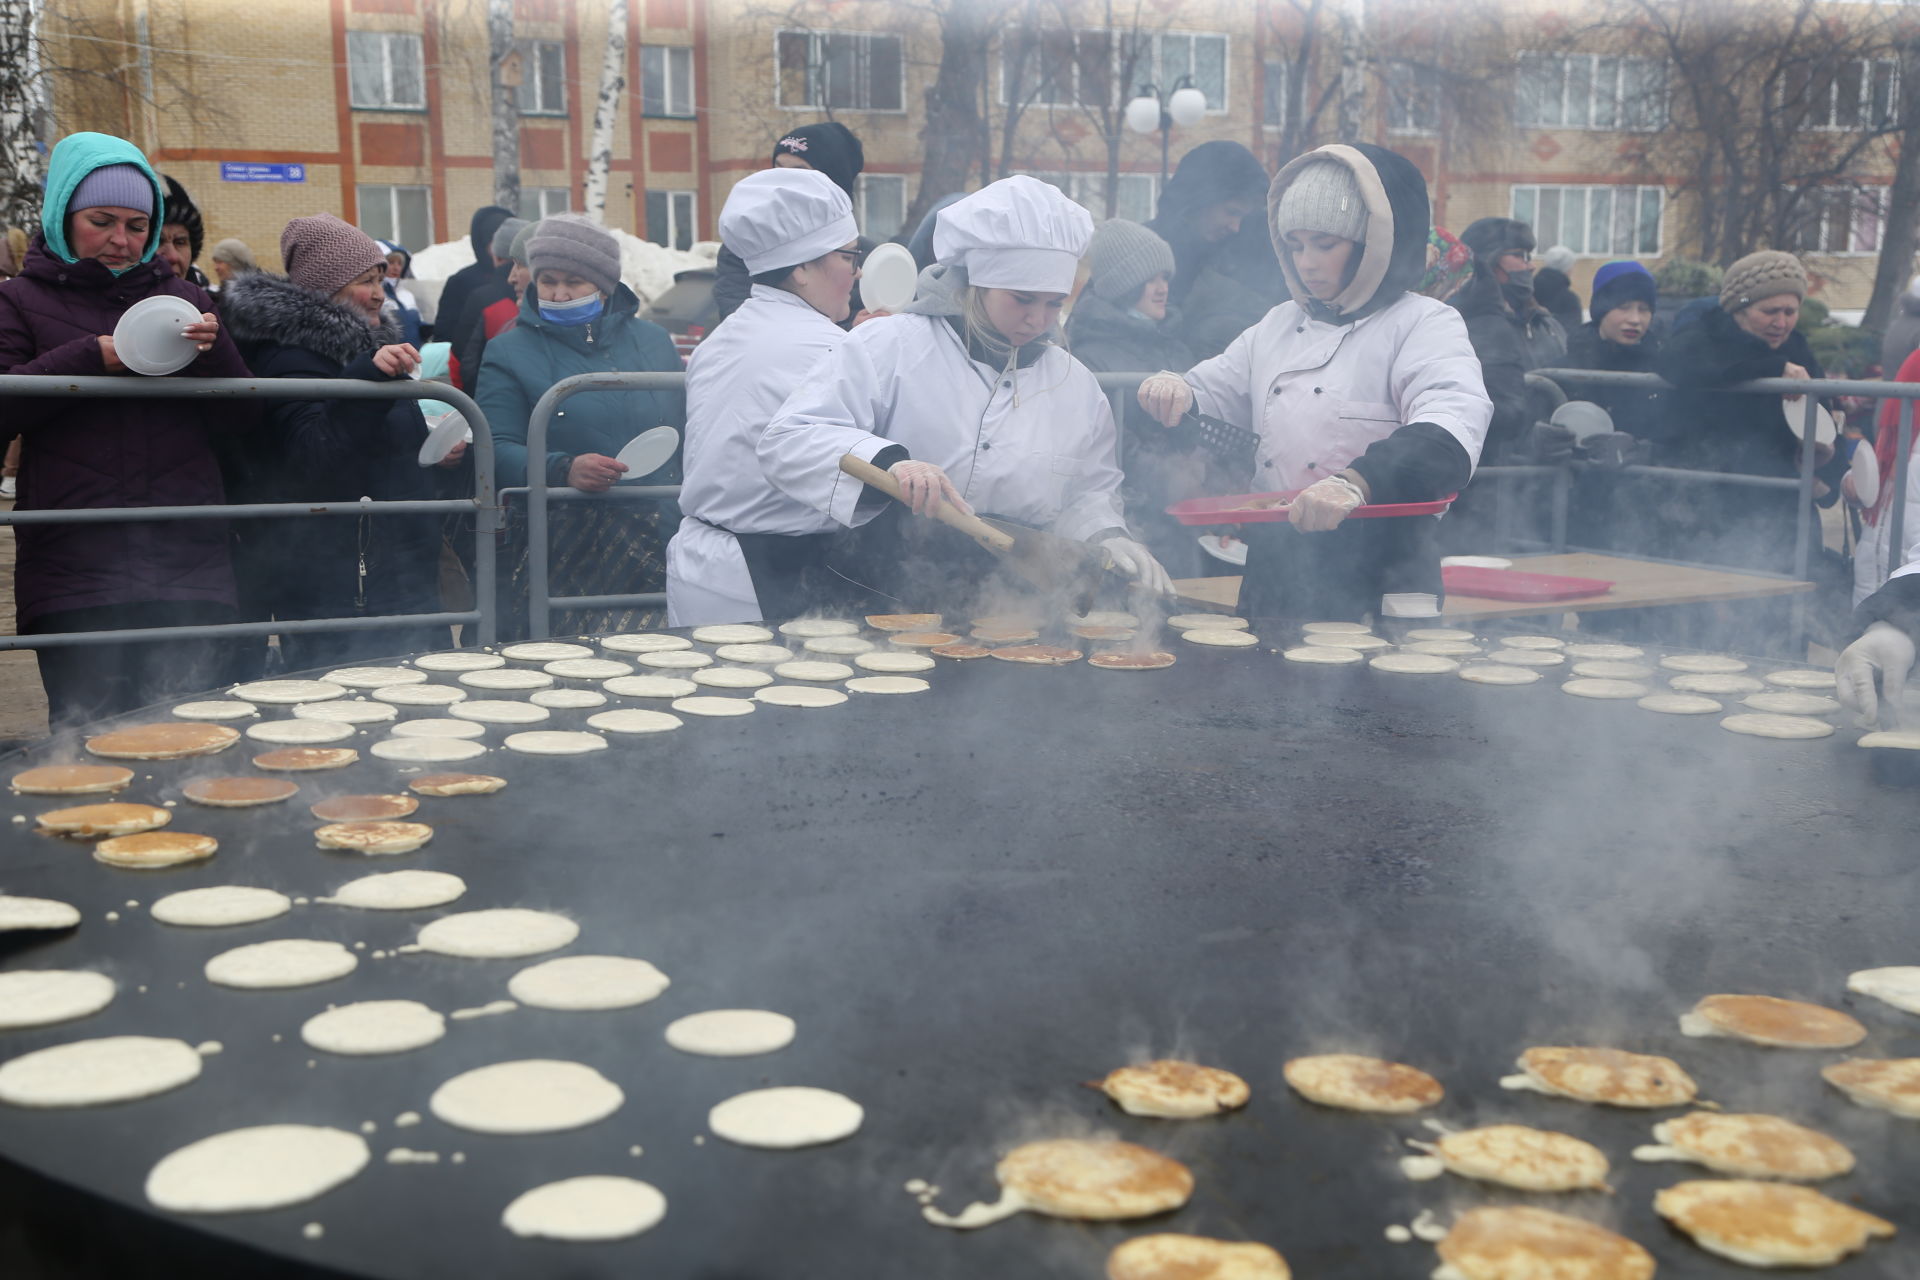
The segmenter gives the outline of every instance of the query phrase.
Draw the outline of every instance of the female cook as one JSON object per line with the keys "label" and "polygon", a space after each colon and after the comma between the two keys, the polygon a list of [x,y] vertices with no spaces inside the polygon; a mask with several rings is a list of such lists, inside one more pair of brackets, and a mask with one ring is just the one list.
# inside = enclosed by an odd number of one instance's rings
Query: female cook
{"label": "female cook", "polygon": [[818,371],[788,397],[757,445],[760,463],[772,484],[845,527],[865,531],[836,567],[839,573],[903,602],[924,601],[947,585],[970,587],[982,571],[974,543],[942,526],[901,521],[887,497],[841,471],[840,459],[849,454],[891,473],[917,513],[931,514],[942,499],[966,511],[979,510],[1102,547],[1141,589],[1162,594],[1171,584],[1163,569],[1127,529],[1118,495],[1121,482],[1112,412],[1093,375],[1063,349],[1056,323],[1091,235],[1091,217],[1054,188],[1018,175],[996,182],[942,210],[935,236],[937,263],[921,275],[918,296],[903,314],[870,321],[853,330]]}
{"label": "female cook", "polygon": [[1192,408],[1258,435],[1252,487],[1262,491],[1298,491],[1287,523],[1243,526],[1249,552],[1239,609],[1248,616],[1359,619],[1365,615],[1419,617],[1437,614],[1441,583],[1430,518],[1345,519],[1359,505],[1421,503],[1441,499],[1466,487],[1477,462],[1493,409],[1459,313],[1411,290],[1423,274],[1431,213],[1423,177],[1412,163],[1383,147],[1328,145],[1294,160],[1276,175],[1268,196],[1269,226],[1293,299],[1274,308],[1221,354],[1183,375],[1162,372],[1141,385],[1140,403],[1168,427]]}

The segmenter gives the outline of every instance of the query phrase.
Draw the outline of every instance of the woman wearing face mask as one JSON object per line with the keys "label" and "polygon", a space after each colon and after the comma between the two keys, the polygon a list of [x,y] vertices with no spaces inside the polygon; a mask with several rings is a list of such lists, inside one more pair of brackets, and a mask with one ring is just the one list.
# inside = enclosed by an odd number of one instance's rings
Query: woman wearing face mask
{"label": "woman wearing face mask", "polygon": [[[420,357],[384,312],[387,259],[377,242],[329,213],[289,221],[280,238],[286,277],[259,271],[232,279],[223,296],[223,313],[258,377],[388,380],[408,378]],[[242,532],[244,583],[255,616],[278,619],[352,617],[437,611],[441,521],[434,515],[371,515],[254,522]],[[244,461],[251,501],[296,502],[415,499],[450,496],[465,448],[450,454],[440,473],[420,469],[416,457],[427,427],[413,400],[268,401],[266,427],[257,433]],[[332,665],[448,644],[446,629],[397,627],[348,632],[281,635],[280,650],[289,670]]]}
{"label": "woman wearing face mask", "polygon": [[899,505],[840,470],[840,459],[849,454],[892,473],[917,513],[931,514],[942,500],[1104,547],[1141,590],[1157,594],[1171,589],[1165,571],[1128,531],[1120,506],[1115,434],[1109,404],[1090,373],[1058,345],[1057,320],[1092,232],[1090,217],[1052,186],[1018,175],[992,184],[943,210],[934,236],[939,263],[921,274],[917,299],[901,314],[860,325],[782,406],[758,444],[759,461],[773,485],[846,528],[866,531],[835,556],[839,575],[896,600],[963,608],[991,566],[970,540],[930,521],[903,518]]}
{"label": "woman wearing face mask", "polygon": [[1410,162],[1383,147],[1334,145],[1298,157],[1276,176],[1268,197],[1269,225],[1294,299],[1274,308],[1219,356],[1180,376],[1165,372],[1145,381],[1138,396],[1143,407],[1170,427],[1191,407],[1259,436],[1251,487],[1264,491],[1300,490],[1287,523],[1245,526],[1249,552],[1239,609],[1250,616],[1357,620],[1367,615],[1422,617],[1437,613],[1441,584],[1430,518],[1345,520],[1362,503],[1399,504],[1438,500],[1465,487],[1478,460],[1492,411],[1463,321],[1449,306],[1410,291],[1425,272],[1430,212],[1424,178]]}
{"label": "woman wearing face mask", "polygon": [[[526,244],[532,283],[524,292],[516,325],[487,344],[476,396],[493,430],[501,487],[540,483],[601,495],[621,480],[627,469],[615,456],[635,436],[658,425],[684,426],[684,393],[677,391],[591,391],[564,401],[551,419],[545,459],[529,458],[526,433],[533,407],[551,386],[570,375],[597,372],[678,372],[684,366],[666,330],[638,317],[639,299],[620,279],[620,246],[610,233],[579,215],[559,215],[540,221]],[[559,501],[549,506],[549,586],[555,595],[621,594],[664,589],[664,547],[680,522],[677,504],[663,500]],[[558,612],[551,623],[557,634],[581,634],[658,625],[663,612],[655,608]],[[527,559],[523,516],[511,519],[502,598],[510,635],[525,629],[516,611],[525,607]],[[679,453],[642,481],[651,486],[680,482]]]}
{"label": "woman wearing face mask", "polygon": [[[142,299],[163,294],[187,300],[202,317],[184,330],[202,353],[174,376],[244,378],[249,374],[206,293],[156,261],[164,192],[158,177],[134,145],[106,135],[80,132],[61,140],[50,157],[40,228],[24,255],[21,274],[0,284],[0,370],[17,375],[135,377],[119,357],[112,335],[122,312]],[[18,490],[19,510],[223,503],[228,498],[215,453],[216,433],[253,424],[256,411],[245,402],[7,397],[0,405],[0,437],[25,440]],[[234,621],[236,600],[226,521],[21,526],[14,596],[20,632],[33,635]],[[55,728],[133,709],[173,695],[205,689],[229,677],[227,645],[197,640],[45,649],[38,660]]]}

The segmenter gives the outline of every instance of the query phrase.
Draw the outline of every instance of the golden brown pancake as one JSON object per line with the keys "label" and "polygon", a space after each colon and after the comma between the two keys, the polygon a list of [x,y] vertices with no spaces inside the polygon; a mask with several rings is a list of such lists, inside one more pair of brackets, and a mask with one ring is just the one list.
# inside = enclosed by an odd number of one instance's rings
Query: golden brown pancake
{"label": "golden brown pancake", "polygon": [[1033,642],[1039,638],[1037,628],[1022,624],[1010,623],[985,626],[975,626],[970,633],[972,639],[989,644],[1009,644]]}
{"label": "golden brown pancake", "polygon": [[252,763],[261,769],[284,772],[324,770],[343,767],[356,763],[360,756],[356,749],[333,747],[295,747],[270,751],[253,757]]}
{"label": "golden brown pancake", "polygon": [[913,614],[895,614],[867,615],[865,619],[868,625],[878,630],[892,632],[908,632],[934,630],[941,626],[942,616],[936,613],[917,613]]}
{"label": "golden brown pancake", "polygon": [[1408,1113],[1436,1104],[1444,1098],[1444,1089],[1434,1077],[1411,1066],[1355,1054],[1325,1054],[1294,1059],[1284,1064],[1283,1073],[1289,1085],[1312,1102],[1337,1108],[1384,1113]]}
{"label": "golden brown pancake", "polygon": [[1671,1059],[1604,1048],[1530,1047],[1517,1062],[1529,1080],[1555,1094],[1580,1101],[1627,1108],[1652,1108],[1685,1105],[1697,1096],[1697,1084]]}
{"label": "golden brown pancake", "polygon": [[369,854],[395,854],[418,849],[432,838],[432,827],[422,823],[391,821],[360,821],[335,823],[318,828],[315,833],[319,847],[352,850]]}
{"label": "golden brown pancake", "polygon": [[38,823],[44,832],[81,837],[116,836],[154,830],[169,824],[173,815],[170,810],[150,805],[127,803],[104,803],[53,810],[38,815]]}
{"label": "golden brown pancake", "polygon": [[1161,669],[1173,665],[1176,659],[1173,654],[1161,651],[1144,653],[1103,652],[1094,654],[1089,660],[1090,665],[1106,669],[1125,670],[1148,670]]}
{"label": "golden brown pancake", "polygon": [[441,797],[492,793],[506,786],[506,780],[495,776],[465,773],[443,773],[419,776],[409,784],[411,790],[423,795]]}
{"label": "golden brown pancake", "polygon": [[934,647],[930,652],[943,657],[955,659],[971,659],[989,657],[993,652],[992,648],[982,645],[965,641]]}
{"label": "golden brown pancake", "polygon": [[1066,647],[1035,644],[1020,644],[994,650],[991,656],[1000,660],[1042,665],[1067,665],[1078,661],[1084,656],[1081,650]]}
{"label": "golden brown pancake", "polygon": [[115,759],[160,760],[211,754],[228,748],[241,738],[239,731],[224,725],[182,722],[163,722],[130,727],[94,736],[86,740],[86,749],[95,755]]}
{"label": "golden brown pancake", "polygon": [[11,781],[12,788],[16,793],[50,795],[112,793],[123,789],[135,778],[133,771],[120,766],[90,765],[55,765],[30,769],[14,776]]}
{"label": "golden brown pancake", "polygon": [[1178,1060],[1158,1060],[1115,1070],[1093,1086],[1101,1089],[1128,1114],[1166,1118],[1192,1118],[1217,1114],[1246,1105],[1251,1091],[1243,1078],[1224,1070]]}
{"label": "golden brown pancake", "polygon": [[182,794],[193,802],[213,807],[235,808],[268,804],[288,800],[300,790],[297,784],[281,779],[246,776],[202,778],[182,787]]}
{"label": "golden brown pancake", "polygon": [[1822,1077],[1857,1104],[1887,1110],[1902,1116],[1920,1118],[1920,1058],[1900,1059],[1852,1059],[1830,1065],[1822,1069]]}
{"label": "golden brown pancake", "polygon": [[961,638],[956,633],[937,631],[918,631],[894,633],[888,637],[890,644],[898,648],[913,649],[930,649],[959,642]]}
{"label": "golden brown pancake", "polygon": [[1115,1247],[1108,1257],[1106,1269],[1107,1280],[1289,1280],[1292,1274],[1283,1256],[1268,1246],[1257,1243],[1237,1243],[1177,1233],[1163,1233],[1132,1238]]}
{"label": "golden brown pancake", "polygon": [[1866,1038],[1866,1028],[1847,1014],[1819,1005],[1767,996],[1716,994],[1702,998],[1681,1021],[1682,1030],[1690,1034],[1720,1035],[1774,1047],[1820,1049],[1851,1047]]}
{"label": "golden brown pancake", "polygon": [[1692,1237],[1702,1249],[1753,1266],[1827,1266],[1864,1247],[1871,1239],[1893,1237],[1895,1225],[1805,1187],[1756,1181],[1700,1180],[1680,1183],[1657,1192],[1653,1205],[1658,1214]]}
{"label": "golden brown pancake", "polygon": [[1436,1248],[1441,1259],[1469,1280],[1651,1280],[1657,1268],[1653,1256],[1634,1241],[1579,1218],[1530,1207],[1477,1207],[1462,1214]]}
{"label": "golden brown pancake", "polygon": [[1113,1140],[1054,1139],[1026,1144],[1011,1151],[995,1168],[1002,1187],[1020,1196],[1032,1210],[1057,1217],[1098,1220],[1129,1219],[1169,1211],[1185,1204],[1193,1191],[1193,1175],[1185,1165],[1144,1147]]}
{"label": "golden brown pancake", "polygon": [[1443,1135],[1433,1150],[1449,1171],[1461,1176],[1538,1192],[1553,1192],[1605,1188],[1609,1167],[1606,1157],[1597,1147],[1569,1135],[1517,1125],[1495,1125]]}
{"label": "golden brown pancake", "polygon": [[350,795],[333,797],[310,805],[312,815],[326,822],[339,823],[371,822],[404,818],[415,812],[419,806],[418,800],[411,796],[386,794],[382,795]]}
{"label": "golden brown pancake", "polygon": [[152,869],[201,860],[210,857],[217,849],[218,843],[212,836],[172,831],[156,831],[118,837],[102,841],[92,849],[94,858],[109,865],[137,869]]}
{"label": "golden brown pancake", "polygon": [[1654,1140],[1715,1172],[1739,1177],[1813,1181],[1842,1176],[1854,1168],[1855,1158],[1845,1145],[1822,1133],[1775,1116],[1756,1114],[1728,1114],[1702,1111],[1691,1113],[1654,1126]]}

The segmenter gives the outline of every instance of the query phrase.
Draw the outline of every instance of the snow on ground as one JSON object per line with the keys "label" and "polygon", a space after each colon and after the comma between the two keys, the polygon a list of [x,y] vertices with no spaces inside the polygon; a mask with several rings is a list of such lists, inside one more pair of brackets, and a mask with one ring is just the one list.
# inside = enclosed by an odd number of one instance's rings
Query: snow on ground
{"label": "snow on ground", "polygon": [[[710,268],[714,266],[719,246],[717,242],[699,242],[686,251],[668,249],[618,229],[610,229],[621,245],[623,281],[639,295],[643,306],[670,288],[677,272],[695,268]],[[415,255],[412,262],[413,274],[421,280],[443,281],[475,260],[470,242],[464,238],[432,245]]]}

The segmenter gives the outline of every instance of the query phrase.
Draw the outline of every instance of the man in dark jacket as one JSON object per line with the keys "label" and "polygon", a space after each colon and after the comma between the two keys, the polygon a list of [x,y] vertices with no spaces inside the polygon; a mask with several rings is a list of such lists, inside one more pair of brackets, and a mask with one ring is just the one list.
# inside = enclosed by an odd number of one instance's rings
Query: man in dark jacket
{"label": "man in dark jacket", "polygon": [[453,343],[453,354],[460,370],[461,385],[471,395],[476,391],[487,338],[487,310],[500,302],[518,303],[518,293],[510,281],[514,266],[511,249],[512,241],[531,225],[526,219],[510,217],[498,223],[487,248],[494,267],[487,275],[480,277],[463,302],[463,328],[456,330],[440,329],[440,340]]}
{"label": "man in dark jacket", "polygon": [[[799,127],[783,135],[775,144],[769,167],[810,168],[824,173],[858,205],[855,185],[864,167],[864,149],[858,137],[842,123],[828,121]],[[751,289],[751,281],[744,262],[723,245],[718,254],[713,295],[722,321],[746,301]],[[860,310],[856,289],[854,315]]]}
{"label": "man in dark jacket", "polygon": [[1493,217],[1476,220],[1459,237],[1474,254],[1473,276],[1449,301],[1463,315],[1474,350],[1481,361],[1485,386],[1496,408],[1483,455],[1489,463],[1507,459],[1556,461],[1571,449],[1571,439],[1561,429],[1535,431],[1534,425],[1543,415],[1529,397],[1524,375],[1534,369],[1553,365],[1565,356],[1566,336],[1559,324],[1534,298],[1531,256],[1536,243],[1530,226],[1514,219]]}
{"label": "man in dark jacket", "polygon": [[441,292],[435,315],[435,331],[443,340],[456,341],[466,332],[468,295],[496,269],[490,250],[493,234],[502,221],[514,216],[513,212],[499,206],[489,205],[476,210],[470,221],[470,241],[475,257],[474,262],[448,278]]}
{"label": "man in dark jacket", "polygon": [[1201,144],[1184,154],[1162,193],[1153,219],[1145,224],[1170,245],[1175,263],[1170,302],[1183,316],[1178,335],[1198,360],[1212,357],[1287,295],[1268,231],[1258,213],[1265,208],[1269,176],[1253,153],[1239,143],[1221,140]]}

